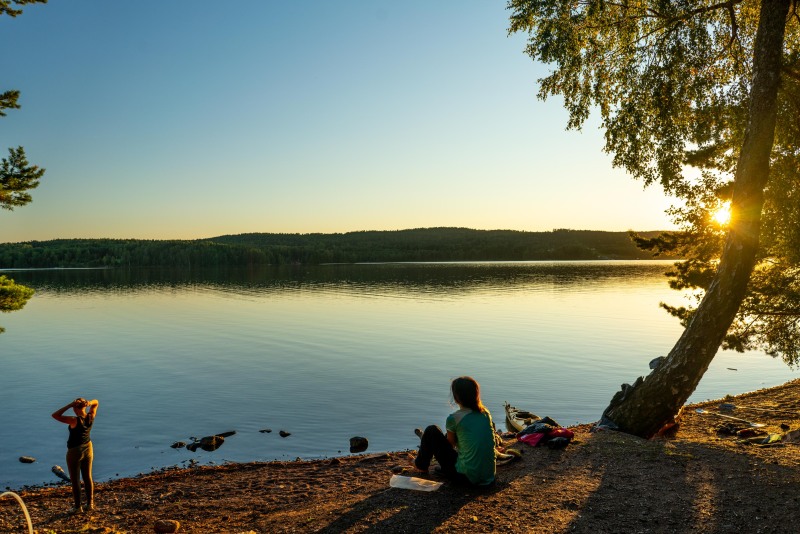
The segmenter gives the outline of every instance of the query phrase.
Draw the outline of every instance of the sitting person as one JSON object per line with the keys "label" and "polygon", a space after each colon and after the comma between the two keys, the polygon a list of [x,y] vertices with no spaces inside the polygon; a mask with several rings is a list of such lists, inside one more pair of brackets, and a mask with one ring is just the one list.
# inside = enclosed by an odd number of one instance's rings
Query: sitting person
{"label": "sitting person", "polygon": [[435,425],[428,426],[424,432],[417,431],[421,438],[420,449],[413,466],[420,472],[427,473],[432,459],[435,457],[444,476],[458,483],[482,486],[494,483],[496,470],[495,457],[495,437],[491,415],[481,401],[479,384],[472,377],[460,377],[453,380],[451,386],[452,397],[460,409],[446,417],[446,435]]}

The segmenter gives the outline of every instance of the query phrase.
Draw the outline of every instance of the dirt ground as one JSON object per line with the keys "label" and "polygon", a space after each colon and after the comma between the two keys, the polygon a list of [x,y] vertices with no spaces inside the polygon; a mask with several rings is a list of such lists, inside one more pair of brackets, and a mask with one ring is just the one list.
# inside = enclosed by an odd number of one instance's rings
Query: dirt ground
{"label": "dirt ground", "polygon": [[[800,445],[784,441],[768,446],[745,442],[724,432],[748,426],[718,415],[729,415],[765,424],[765,432],[786,436],[787,430],[800,430],[800,379],[781,386],[685,407],[674,437],[645,440],[613,431],[591,432],[589,424],[573,428],[576,439],[563,451],[507,442],[523,451],[522,460],[498,468],[497,484],[486,490],[471,490],[445,483],[439,490],[426,493],[388,487],[391,476],[410,464],[412,451],[344,457],[330,460],[237,464],[174,470],[97,484],[95,512],[67,516],[71,498],[69,487],[50,487],[23,492],[36,533],[152,533],[157,520],[179,521],[179,532],[201,533],[367,532],[372,533],[482,532],[701,533],[784,533],[800,531]],[[27,532],[24,516],[13,498],[0,499],[0,532]],[[721,402],[735,405],[732,410],[719,411]],[[696,413],[695,408],[705,408],[709,413]]]}

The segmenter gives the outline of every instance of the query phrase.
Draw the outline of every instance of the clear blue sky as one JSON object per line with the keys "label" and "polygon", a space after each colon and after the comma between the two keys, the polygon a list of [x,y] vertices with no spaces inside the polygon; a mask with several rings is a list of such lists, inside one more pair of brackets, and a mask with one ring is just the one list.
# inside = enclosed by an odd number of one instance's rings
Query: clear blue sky
{"label": "clear blue sky", "polygon": [[506,36],[508,14],[503,1],[457,0],[386,2],[372,0],[283,2],[252,0],[230,3],[201,0],[136,1],[108,0],[51,0],[48,5],[27,7],[21,17],[0,19],[0,47],[4,52],[0,90],[20,89],[22,107],[0,120],[0,151],[23,144],[30,160],[48,170],[30,205],[0,213],[0,242],[80,237],[184,239],[248,232],[337,232],[442,226],[539,231],[555,229],[644,230],[670,228],[664,209],[670,204],[658,188],[647,188],[611,166],[596,119],[581,132],[565,131],[567,117],[560,99],[538,102],[536,80],[548,71],[523,54],[524,36]]}

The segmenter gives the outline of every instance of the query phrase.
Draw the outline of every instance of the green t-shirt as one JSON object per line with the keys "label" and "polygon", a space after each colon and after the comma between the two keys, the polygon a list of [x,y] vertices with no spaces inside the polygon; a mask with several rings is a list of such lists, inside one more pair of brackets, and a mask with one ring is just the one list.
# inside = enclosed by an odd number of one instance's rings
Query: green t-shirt
{"label": "green t-shirt", "polygon": [[489,412],[483,413],[464,408],[459,410],[448,416],[446,423],[446,429],[456,435],[457,441],[458,456],[455,469],[466,476],[474,485],[486,485],[494,481],[496,469],[495,464],[495,445],[492,419]]}

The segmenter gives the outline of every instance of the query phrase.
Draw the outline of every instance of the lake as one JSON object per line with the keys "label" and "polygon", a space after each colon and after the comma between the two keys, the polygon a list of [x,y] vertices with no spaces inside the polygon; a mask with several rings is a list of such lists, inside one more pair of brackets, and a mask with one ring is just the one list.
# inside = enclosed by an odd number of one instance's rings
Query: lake
{"label": "lake", "polygon": [[[50,467],[64,464],[68,427],[51,419],[49,414],[78,396],[101,400],[93,437],[95,448],[94,477],[100,481],[176,465],[325,457],[348,453],[350,436],[367,436],[370,452],[413,448],[419,443],[412,429],[443,422],[452,407],[448,385],[455,376],[471,375],[481,383],[484,402],[502,427],[504,400],[566,425],[597,420],[619,385],[649,372],[648,361],[669,351],[681,332],[679,324],[657,305],[662,301],[682,305],[683,295],[668,288],[663,273],[671,262],[546,262],[328,265],[207,272],[88,270],[13,271],[4,273],[38,291],[24,310],[0,316],[2,365],[0,385],[5,404],[0,461],[0,488],[54,482]],[[720,352],[690,401],[705,400],[779,384],[797,376],[784,363],[762,354]],[[173,442],[235,430],[218,451],[170,449]],[[38,459],[33,465],[17,462],[24,455]]]}

